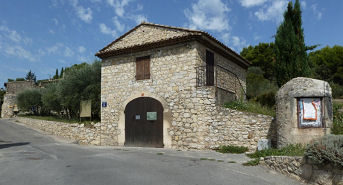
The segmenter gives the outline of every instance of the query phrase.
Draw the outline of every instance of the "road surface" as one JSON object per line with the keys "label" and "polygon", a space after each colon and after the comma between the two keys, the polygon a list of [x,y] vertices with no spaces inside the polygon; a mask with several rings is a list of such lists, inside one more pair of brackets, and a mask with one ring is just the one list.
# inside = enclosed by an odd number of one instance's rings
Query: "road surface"
{"label": "road surface", "polygon": [[81,146],[63,141],[28,128],[5,119],[0,119],[0,185],[112,185],[222,185],[226,184],[239,185],[259,184],[262,185],[275,184],[279,185],[286,184],[300,184],[299,182],[277,173],[269,171],[265,168],[259,167],[246,167],[239,164],[243,161],[248,159],[243,155],[221,154],[211,151],[180,151],[167,149],[141,148],[102,147],[88,146]]}

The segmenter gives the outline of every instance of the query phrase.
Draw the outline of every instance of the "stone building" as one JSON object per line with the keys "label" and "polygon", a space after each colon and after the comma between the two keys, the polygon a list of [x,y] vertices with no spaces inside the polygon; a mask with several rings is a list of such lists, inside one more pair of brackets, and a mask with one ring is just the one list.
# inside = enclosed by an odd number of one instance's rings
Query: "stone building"
{"label": "stone building", "polygon": [[17,94],[28,88],[32,88],[36,87],[35,82],[33,81],[15,81],[11,82],[8,82],[3,85],[6,87],[6,93],[4,96],[4,101],[2,105],[1,113],[1,117],[4,118],[9,118],[13,116],[14,114],[13,110],[17,109],[16,100],[16,98]]}
{"label": "stone building", "polygon": [[222,108],[222,104],[227,101],[245,98],[246,82],[246,71],[250,63],[206,32],[147,23],[141,23],[99,51],[96,55],[102,59],[101,84],[101,99],[102,103],[101,114],[102,137],[101,142],[105,145],[146,146],[187,149],[191,148],[200,149],[207,149],[226,144],[241,145],[254,149],[259,139],[267,137],[271,120],[271,117],[240,112]]}

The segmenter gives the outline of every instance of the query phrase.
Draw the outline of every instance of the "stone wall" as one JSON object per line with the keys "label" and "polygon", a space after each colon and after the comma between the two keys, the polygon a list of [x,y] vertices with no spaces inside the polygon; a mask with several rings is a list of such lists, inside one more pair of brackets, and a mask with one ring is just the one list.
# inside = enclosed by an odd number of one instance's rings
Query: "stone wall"
{"label": "stone wall", "polygon": [[260,164],[267,166],[267,167],[284,174],[289,176],[312,184],[325,185],[343,185],[343,167],[335,167],[331,165],[317,165],[310,162],[306,160],[302,157],[276,156],[270,156],[263,159]]}
{"label": "stone wall", "polygon": [[67,139],[75,141],[80,144],[99,145],[104,145],[102,144],[100,139],[104,139],[101,137],[105,137],[101,134],[101,124],[99,123],[93,123],[89,125],[79,124],[77,123],[73,124],[60,122],[41,120],[27,118],[21,117],[16,117],[15,119],[21,123],[28,126],[28,127],[37,129],[56,136],[60,136],[66,139]]}
{"label": "stone wall", "polygon": [[36,87],[35,83],[32,81],[12,81],[14,82],[9,82],[5,83],[6,89],[6,93],[4,96],[4,101],[2,105],[1,113],[1,117],[4,118],[9,118],[13,116],[14,114],[13,110],[17,103],[16,102],[16,98],[17,94],[28,88],[32,88]]}
{"label": "stone wall", "polygon": [[11,94],[17,94],[24,90],[29,88],[33,88],[36,87],[36,86],[34,81],[12,81],[14,82],[9,82],[5,83],[6,89],[6,93]]}
{"label": "stone wall", "polygon": [[1,118],[9,118],[13,116],[14,115],[13,108],[14,110],[14,105],[16,105],[16,95],[14,94],[10,94],[6,93],[4,96],[4,99],[1,110]]}

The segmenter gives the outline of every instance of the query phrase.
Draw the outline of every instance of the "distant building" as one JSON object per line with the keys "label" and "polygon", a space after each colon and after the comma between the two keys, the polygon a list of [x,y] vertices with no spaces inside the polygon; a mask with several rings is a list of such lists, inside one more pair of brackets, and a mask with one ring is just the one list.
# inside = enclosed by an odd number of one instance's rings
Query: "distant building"
{"label": "distant building", "polygon": [[1,116],[3,118],[8,118],[13,117],[14,113],[14,110],[18,110],[17,104],[16,101],[17,94],[21,92],[26,89],[31,88],[35,88],[36,86],[35,82],[33,81],[14,81],[10,82],[4,83],[4,85],[6,88],[6,93],[4,96],[4,101],[2,105]]}

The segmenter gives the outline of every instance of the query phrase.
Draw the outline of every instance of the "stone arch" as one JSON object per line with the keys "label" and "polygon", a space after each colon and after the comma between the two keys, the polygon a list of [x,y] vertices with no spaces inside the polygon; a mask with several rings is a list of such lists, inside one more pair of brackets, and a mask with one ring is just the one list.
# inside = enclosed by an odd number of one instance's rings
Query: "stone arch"
{"label": "stone arch", "polygon": [[163,108],[163,140],[164,148],[171,148],[172,143],[172,139],[171,136],[168,131],[171,126],[172,119],[171,110],[170,110],[167,102],[162,98],[156,95],[151,93],[140,92],[138,93],[134,93],[129,97],[122,103],[122,108],[121,106],[119,114],[118,131],[118,142],[119,146],[124,146],[125,140],[125,108],[129,102],[140,97],[149,97],[157,100],[162,104]]}

